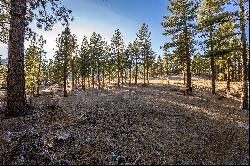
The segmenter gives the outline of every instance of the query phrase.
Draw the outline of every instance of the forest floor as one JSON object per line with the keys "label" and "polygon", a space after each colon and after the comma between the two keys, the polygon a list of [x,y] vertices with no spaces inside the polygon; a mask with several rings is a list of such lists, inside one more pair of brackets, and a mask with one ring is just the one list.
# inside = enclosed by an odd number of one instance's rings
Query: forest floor
{"label": "forest floor", "polygon": [[249,111],[240,109],[240,104],[237,84],[232,85],[232,94],[226,96],[224,83],[217,84],[219,89],[219,95],[211,95],[208,91],[209,83],[204,80],[194,80],[194,90],[193,95],[189,96],[184,95],[184,87],[182,82],[178,77],[174,77],[169,80],[150,80],[150,85],[123,85],[119,88],[115,86],[110,86],[106,89],[101,90],[89,89],[85,91],[77,90],[72,93],[66,98],[62,97],[61,87],[53,85],[44,89],[41,96],[32,98],[31,102],[34,107],[25,117],[7,118],[0,111],[0,131],[1,135],[0,144],[0,164],[68,164],[72,165],[85,164],[169,164],[232,164],[249,165]]}

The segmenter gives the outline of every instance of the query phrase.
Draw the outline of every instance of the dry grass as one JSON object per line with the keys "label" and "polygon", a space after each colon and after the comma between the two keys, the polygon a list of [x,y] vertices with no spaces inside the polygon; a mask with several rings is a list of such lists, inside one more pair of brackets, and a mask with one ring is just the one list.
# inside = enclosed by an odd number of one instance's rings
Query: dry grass
{"label": "dry grass", "polygon": [[[141,79],[139,85],[123,85],[119,88],[112,85],[102,90],[88,89],[84,92],[79,89],[71,93],[69,97],[63,99],[62,92],[57,92],[60,88],[56,86],[43,90],[43,96],[31,99],[35,108],[30,116],[6,119],[0,113],[2,140],[1,138],[0,163],[5,164],[101,164],[241,164],[245,165],[249,164],[249,153],[248,144],[249,124],[248,111],[239,110],[240,102],[232,98],[219,98],[197,88],[192,96],[183,96],[184,86],[179,78],[173,78],[169,80],[150,80],[150,85],[144,86]],[[198,88],[203,80],[197,80],[193,82]],[[71,135],[62,142],[58,139],[66,135]]]}

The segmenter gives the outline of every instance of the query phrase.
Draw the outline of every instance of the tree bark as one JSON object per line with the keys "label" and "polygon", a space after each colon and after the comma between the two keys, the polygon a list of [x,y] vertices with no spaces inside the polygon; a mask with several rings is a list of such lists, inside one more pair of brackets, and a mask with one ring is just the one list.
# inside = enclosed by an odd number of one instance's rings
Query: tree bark
{"label": "tree bark", "polygon": [[[97,73],[98,85],[98,89],[102,89],[99,87],[101,86],[100,79],[100,69],[98,66]],[[99,66],[99,64],[97,65]]]}
{"label": "tree bark", "polygon": [[88,78],[87,76],[88,80],[88,88],[90,88],[90,73],[88,71]]}
{"label": "tree bark", "polygon": [[241,40],[241,51],[242,69],[242,91],[241,104],[241,108],[244,109],[248,109],[248,87],[247,70],[247,61],[246,44],[246,39],[245,24],[245,20],[244,16],[245,12],[244,4],[243,0],[240,0],[240,4],[239,2],[240,8],[240,22]]}
{"label": "tree bark", "polygon": [[109,70],[109,77],[108,75],[109,79],[109,85],[111,82],[111,72]]}
{"label": "tree bark", "polygon": [[230,87],[231,79],[230,75],[231,73],[230,69],[231,65],[231,61],[229,57],[227,60],[227,89],[229,93],[230,91]]}
{"label": "tree bark", "polygon": [[210,42],[211,56],[211,61],[210,66],[211,64],[211,68],[212,76],[211,74],[212,86],[212,94],[216,94],[216,83],[215,85],[216,77],[216,72],[215,63],[215,59],[213,51],[214,51],[213,38],[213,30],[210,30],[210,40],[211,44]]}
{"label": "tree bark", "polygon": [[121,69],[121,84],[124,84],[124,75],[123,77],[124,72],[123,74],[123,69]]}
{"label": "tree bark", "polygon": [[143,70],[143,74],[144,84],[146,84],[146,68],[145,61],[145,57],[144,57]]}
{"label": "tree bark", "polygon": [[75,58],[74,56],[71,63],[72,73],[72,91],[74,91],[75,87]]}
{"label": "tree bark", "polygon": [[[149,65],[147,61],[147,66],[146,66],[146,79],[147,79],[147,84],[149,84]],[[147,60],[148,61],[148,60]]]}
{"label": "tree bark", "polygon": [[135,74],[135,84],[137,84],[138,71],[138,67],[137,58],[136,58],[135,71],[136,69]]}
{"label": "tree bark", "polygon": [[95,83],[94,74],[94,70],[92,68],[92,88],[94,88]]}
{"label": "tree bark", "polygon": [[118,51],[117,61],[118,67],[117,65],[118,75],[118,82],[117,83],[119,88],[120,84],[120,58],[119,53]]}
{"label": "tree bark", "polygon": [[8,63],[7,86],[7,111],[6,115],[11,116],[17,116],[22,115],[26,113],[26,101],[25,86],[24,63],[24,48],[25,30],[25,26],[26,4],[26,0],[10,0],[11,4],[10,17],[11,15],[10,24],[9,38],[8,51]]}
{"label": "tree bark", "polygon": [[82,75],[82,88],[85,92],[85,76]]}
{"label": "tree bark", "polygon": [[189,50],[189,46],[188,33],[187,25],[185,25],[185,30],[184,28],[185,33],[184,31],[185,37],[185,42],[186,46],[185,46],[186,62],[186,67],[187,81],[186,88],[189,89],[190,89],[192,85],[190,84],[192,84],[191,81],[191,62]]}
{"label": "tree bark", "polygon": [[64,91],[64,97],[67,97],[67,68],[66,70],[67,66],[66,63],[67,65],[66,61],[67,62],[65,59],[64,66],[64,70],[63,74],[64,72],[63,77]]}
{"label": "tree bark", "polygon": [[41,66],[41,54],[39,58],[39,63],[37,77],[37,94],[35,95],[39,96],[39,92],[40,80]]}
{"label": "tree bark", "polygon": [[183,73],[183,77],[184,85],[186,85],[186,74],[184,69]]}
{"label": "tree bark", "polygon": [[64,60],[63,73],[63,77],[64,91],[64,97],[67,97],[68,96],[67,91],[67,83],[68,69],[67,71],[68,63],[68,54],[67,56],[68,50],[67,52],[68,48],[67,49],[68,45],[67,40],[65,44],[65,50],[67,51],[64,51]]}
{"label": "tree bark", "polygon": [[103,86],[103,90],[105,86],[105,70],[103,68],[102,74],[103,78],[102,80]]}
{"label": "tree bark", "polygon": [[132,63],[130,63],[129,74],[130,79],[129,80],[129,84],[131,84],[132,78]]}

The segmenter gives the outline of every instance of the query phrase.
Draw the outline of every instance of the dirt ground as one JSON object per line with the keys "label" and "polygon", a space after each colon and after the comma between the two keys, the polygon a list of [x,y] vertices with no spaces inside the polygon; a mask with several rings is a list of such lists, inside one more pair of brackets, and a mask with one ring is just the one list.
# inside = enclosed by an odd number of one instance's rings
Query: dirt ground
{"label": "dirt ground", "polygon": [[[195,164],[232,164],[249,165],[249,114],[248,110],[241,110],[239,98],[235,95],[224,95],[224,83],[218,84],[220,94],[215,96],[209,93],[209,84],[204,80],[194,80],[194,94],[190,96],[183,95],[184,86],[178,77],[173,77],[169,80],[163,80],[159,79],[151,80],[149,85],[123,85],[119,88],[114,85],[102,90],[90,89],[84,91],[77,89],[66,98],[62,97],[61,88],[56,85],[44,88],[41,96],[33,98],[30,101],[34,108],[30,110],[30,115],[16,118],[5,118],[3,112],[0,112],[1,139],[0,144],[0,164],[68,164],[72,165],[85,164],[110,164],[114,165],[123,164]],[[236,83],[232,87],[232,92],[238,92],[238,87]]]}

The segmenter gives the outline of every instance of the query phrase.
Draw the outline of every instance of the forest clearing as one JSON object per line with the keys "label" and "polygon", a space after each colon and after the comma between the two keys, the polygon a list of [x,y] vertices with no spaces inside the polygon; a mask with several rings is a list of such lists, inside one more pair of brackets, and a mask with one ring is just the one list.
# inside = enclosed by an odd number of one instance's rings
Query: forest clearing
{"label": "forest clearing", "polygon": [[249,0],[243,0],[73,0],[0,0],[0,165],[169,165],[249,165]]}
{"label": "forest clearing", "polygon": [[[184,95],[185,87],[180,77],[174,77],[168,81],[160,79],[150,80],[150,84],[145,86],[143,84],[133,85],[125,84],[118,88],[112,85],[102,90],[88,89],[83,92],[80,88],[64,99],[62,92],[57,92],[59,86],[53,85],[46,88],[41,92],[41,96],[32,98],[32,103],[34,107],[28,116],[7,119],[1,116],[2,136],[1,142],[0,163],[5,164],[68,164],[72,165],[79,164],[131,164],[207,164],[248,164],[249,160],[248,154],[249,148],[248,144],[249,138],[249,112],[239,108],[241,102],[227,96],[220,98],[224,94],[215,96],[203,91],[199,84],[203,80],[193,81],[195,85],[193,96]],[[223,92],[223,86],[219,86]]]}

